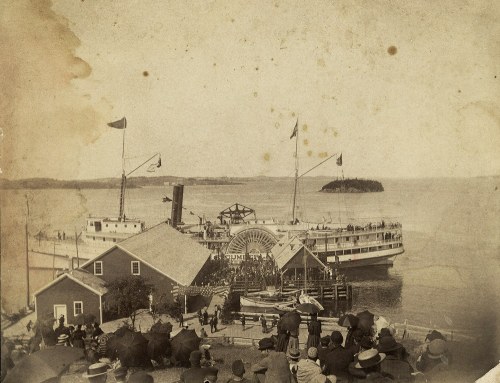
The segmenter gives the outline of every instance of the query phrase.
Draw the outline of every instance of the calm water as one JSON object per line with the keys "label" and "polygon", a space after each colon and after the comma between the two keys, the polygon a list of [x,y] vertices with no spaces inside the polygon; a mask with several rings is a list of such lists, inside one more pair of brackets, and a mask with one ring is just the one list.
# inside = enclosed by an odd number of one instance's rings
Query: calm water
{"label": "calm water", "polygon": [[[473,329],[491,336],[499,324],[497,316],[499,311],[500,203],[500,177],[495,178],[420,180],[381,180],[385,188],[383,193],[337,195],[316,192],[331,179],[323,178],[305,179],[300,187],[299,214],[302,218],[322,222],[322,219],[346,222],[356,220],[398,220],[403,223],[405,253],[397,258],[393,268],[349,271],[349,279],[355,283],[353,311],[368,309],[396,321],[408,319],[411,323],[458,329]],[[25,296],[24,271],[24,224],[26,205],[24,196],[27,192],[30,202],[30,235],[42,230],[52,235],[59,230],[71,233],[81,229],[87,214],[116,216],[118,208],[118,190],[32,190],[28,191],[5,191],[2,196],[2,305],[12,307],[22,303]],[[243,185],[219,186],[186,186],[184,197],[184,220],[198,222],[196,215],[214,219],[221,210],[237,202],[256,209],[258,218],[287,218],[291,215],[292,180],[277,180],[262,179]],[[170,217],[170,205],[162,203],[161,198],[166,195],[171,196],[171,186],[160,188],[142,188],[128,191],[126,206],[127,216],[143,218],[149,226]]]}

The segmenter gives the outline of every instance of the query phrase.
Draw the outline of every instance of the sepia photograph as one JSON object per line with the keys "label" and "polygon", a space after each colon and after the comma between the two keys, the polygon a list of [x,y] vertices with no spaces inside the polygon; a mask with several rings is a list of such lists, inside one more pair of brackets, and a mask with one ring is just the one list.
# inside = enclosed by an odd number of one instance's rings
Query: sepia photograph
{"label": "sepia photograph", "polygon": [[0,145],[1,383],[165,382],[170,383],[251,382],[255,383],[456,382],[500,383],[500,85],[500,3],[490,0],[337,0],[144,0],[4,0],[0,5]]}

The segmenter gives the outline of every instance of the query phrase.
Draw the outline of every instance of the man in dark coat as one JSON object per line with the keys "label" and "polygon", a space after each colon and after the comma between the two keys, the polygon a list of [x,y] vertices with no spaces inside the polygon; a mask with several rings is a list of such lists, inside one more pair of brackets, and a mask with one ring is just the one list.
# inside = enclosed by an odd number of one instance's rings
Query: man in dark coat
{"label": "man in dark coat", "polygon": [[277,328],[277,338],[276,351],[281,352],[286,352],[288,346],[289,334],[287,330],[283,328],[281,318],[284,314],[280,314],[280,320],[278,321]]}
{"label": "man in dark coat", "polygon": [[86,335],[85,331],[82,330],[82,324],[78,324],[76,329],[73,334],[73,347],[81,348],[84,349],[85,347],[84,338],[85,340]]}
{"label": "man in dark coat", "polygon": [[328,352],[325,359],[325,368],[324,373],[327,375],[334,375],[338,377],[338,381],[345,380],[347,381],[349,377],[348,369],[349,365],[353,360],[353,354],[342,346],[343,338],[342,334],[338,331],[333,331],[331,335],[331,341]]}
{"label": "man in dark coat", "polygon": [[449,365],[449,360],[447,343],[445,340],[437,338],[433,340],[428,344],[426,352],[417,359],[416,366],[417,370],[424,373],[426,377],[430,377],[435,374],[438,374],[439,372],[447,370]]}
{"label": "man in dark coat", "polygon": [[204,378],[208,375],[213,375],[217,376],[218,372],[218,369],[213,367],[201,367],[201,362],[202,354],[200,350],[196,350],[191,352],[189,360],[191,364],[191,367],[180,375],[180,382],[187,383],[196,383],[203,382]]}
{"label": "man in dark coat", "polygon": [[386,354],[386,358],[381,363],[381,372],[388,374],[397,382],[413,382],[413,378],[412,374],[414,371],[409,362],[405,360],[406,353],[403,345],[399,343],[391,336],[387,336],[380,338],[377,348],[380,353]]}
{"label": "man in dark coat", "polygon": [[381,363],[385,359],[386,355],[378,352],[378,350],[374,349],[370,349],[359,353],[358,357],[358,361],[354,367],[364,372],[365,378],[359,378],[354,381],[356,382],[370,382],[387,383],[395,381],[381,371]]}
{"label": "man in dark coat", "polygon": [[259,341],[259,350],[266,356],[251,367],[251,372],[254,373],[254,382],[260,382],[265,381],[271,383],[290,383],[292,378],[289,363],[285,353],[283,352],[278,352],[274,351],[274,344],[270,338],[264,338]]}
{"label": "man in dark coat", "polygon": [[99,323],[97,322],[95,322],[94,325],[94,329],[92,334],[92,338],[95,339],[97,339],[100,335],[104,334],[103,330],[99,327]]}

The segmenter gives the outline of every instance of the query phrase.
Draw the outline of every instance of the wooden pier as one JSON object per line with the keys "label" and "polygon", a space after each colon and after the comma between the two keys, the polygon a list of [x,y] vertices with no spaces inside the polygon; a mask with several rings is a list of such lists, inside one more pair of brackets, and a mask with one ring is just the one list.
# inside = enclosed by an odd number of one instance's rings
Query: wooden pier
{"label": "wooden pier", "polygon": [[[307,291],[308,295],[320,300],[350,301],[352,300],[353,290],[352,285],[348,283],[339,283],[333,280],[325,280],[310,280],[306,283],[302,280],[288,281],[284,282],[280,290],[285,293],[297,290],[302,290]],[[266,284],[259,281],[236,281],[231,284],[231,291],[241,294],[250,293],[266,290]]]}

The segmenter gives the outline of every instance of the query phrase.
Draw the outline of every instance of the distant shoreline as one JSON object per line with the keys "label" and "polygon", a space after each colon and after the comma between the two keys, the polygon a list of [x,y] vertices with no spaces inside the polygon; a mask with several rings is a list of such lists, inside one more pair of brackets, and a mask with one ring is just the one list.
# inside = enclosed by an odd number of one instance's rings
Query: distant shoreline
{"label": "distant shoreline", "polygon": [[[0,180],[0,190],[38,189],[115,189],[120,188],[120,179],[116,178],[110,178],[94,180],[60,180],[48,178],[34,178],[30,179],[10,180],[4,179]],[[134,177],[127,180],[127,189],[135,189],[144,187],[167,186],[178,184],[182,184],[187,186],[198,185],[220,186],[223,185],[240,185],[245,183],[239,180],[227,178],[211,178],[185,177],[164,176],[160,177]]]}

